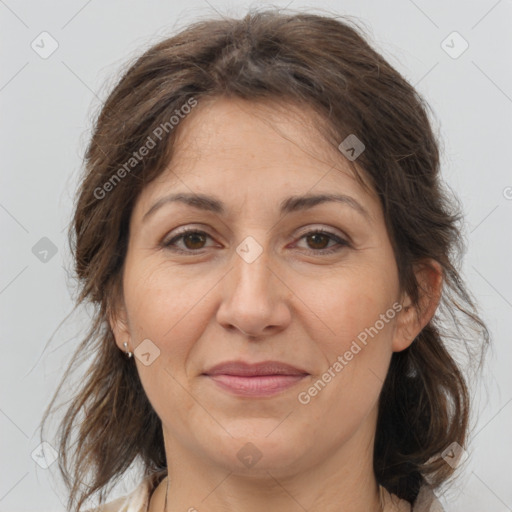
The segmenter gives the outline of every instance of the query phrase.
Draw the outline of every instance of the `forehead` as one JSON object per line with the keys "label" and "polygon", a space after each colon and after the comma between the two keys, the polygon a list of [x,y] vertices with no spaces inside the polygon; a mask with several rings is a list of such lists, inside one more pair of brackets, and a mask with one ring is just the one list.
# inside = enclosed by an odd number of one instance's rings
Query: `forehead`
{"label": "forehead", "polygon": [[348,162],[338,150],[321,135],[319,128],[322,119],[311,109],[299,108],[295,105],[273,102],[258,102],[227,98],[216,98],[203,101],[179,124],[174,144],[172,160],[164,171],[143,190],[137,206],[145,211],[166,193],[174,192],[212,194],[228,198],[240,209],[257,197],[261,207],[269,206],[291,195],[302,195],[310,193],[340,193],[349,194],[360,200],[372,201],[368,191],[361,186]]}

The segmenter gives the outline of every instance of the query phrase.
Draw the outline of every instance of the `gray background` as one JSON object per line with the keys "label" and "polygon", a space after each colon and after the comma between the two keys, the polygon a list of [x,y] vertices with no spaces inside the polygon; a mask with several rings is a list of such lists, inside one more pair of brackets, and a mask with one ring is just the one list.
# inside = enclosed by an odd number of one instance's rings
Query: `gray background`
{"label": "gray background", "polygon": [[[247,6],[264,6],[263,2],[229,2],[225,0],[136,1],[28,1],[0,0],[1,65],[0,69],[1,149],[0,221],[2,232],[0,282],[1,337],[0,458],[0,511],[35,511],[64,510],[62,485],[57,482],[57,462],[44,469],[30,454],[40,453],[38,427],[44,409],[57,386],[65,365],[88,319],[83,313],[73,315],[60,325],[73,308],[66,230],[71,213],[77,174],[91,127],[90,121],[116,79],[119,67],[155,42],[200,17],[206,17],[218,11],[223,15],[242,15]],[[476,410],[473,440],[466,448],[470,455],[456,484],[440,497],[447,511],[500,512],[512,510],[511,459],[512,397],[510,319],[512,315],[512,274],[510,270],[512,202],[512,177],[510,159],[512,127],[512,0],[451,1],[395,0],[384,2],[364,0],[317,2],[318,7],[361,18],[369,30],[370,41],[416,86],[435,110],[434,125],[443,141],[443,176],[462,200],[467,222],[466,231],[468,250],[462,271],[481,306],[493,336],[493,351],[489,356],[483,381],[474,386]],[[455,30],[470,44],[467,50],[455,59],[440,44]],[[45,60],[30,47],[33,40],[40,47],[43,30],[58,42],[58,49]],[[306,11],[313,5],[290,0],[273,4]],[[130,490],[135,481],[126,478],[114,495]],[[452,53],[462,49],[460,40],[453,39]],[[45,38],[44,49],[50,49],[50,40]]]}

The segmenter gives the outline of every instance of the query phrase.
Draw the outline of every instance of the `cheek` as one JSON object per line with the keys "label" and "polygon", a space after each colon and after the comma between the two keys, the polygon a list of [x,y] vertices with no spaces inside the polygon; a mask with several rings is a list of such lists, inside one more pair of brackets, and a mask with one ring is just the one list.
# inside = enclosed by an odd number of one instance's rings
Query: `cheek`
{"label": "cheek", "polygon": [[[310,282],[306,295],[308,299],[307,305],[317,316],[309,314],[308,336],[315,341],[321,355],[322,365],[309,388],[302,390],[301,403],[311,402],[306,407],[313,418],[322,415],[322,411],[329,409],[336,424],[343,418],[347,428],[355,428],[376,402],[386,376],[392,352],[392,343],[398,306],[398,277],[393,266],[386,268],[375,263],[334,273],[329,278],[319,282],[314,287]],[[351,414],[350,419],[345,416],[348,410]],[[308,286],[305,279],[304,287]]]}
{"label": "cheek", "polygon": [[[154,335],[163,329],[168,330],[172,327],[173,320],[176,315],[176,307],[180,302],[177,298],[183,298],[183,287],[180,293],[174,279],[170,280],[170,273],[166,273],[158,266],[149,261],[140,260],[126,267],[124,286],[124,297],[130,320],[130,327],[132,332],[145,331],[149,328]],[[156,338],[161,339],[161,331]]]}
{"label": "cheek", "polygon": [[316,319],[309,324],[309,337],[315,341],[322,362],[316,375],[301,391],[298,401],[304,406],[303,412],[305,420],[312,424],[316,423],[333,432],[342,440],[354,432],[376,404],[386,376],[392,352],[392,342],[396,312],[394,308],[394,288],[386,288],[385,280],[348,278],[333,281],[327,288],[327,295],[311,295],[311,309],[318,312],[321,322]]}
{"label": "cheek", "polygon": [[[135,349],[145,339],[151,340],[160,350],[159,356],[147,367],[137,358],[135,359],[142,384],[148,398],[160,418],[168,418],[171,410],[184,421],[195,404],[186,388],[187,384],[186,364],[190,353],[204,328],[200,320],[205,317],[203,301],[207,298],[204,293],[214,285],[202,279],[195,279],[185,273],[173,271],[161,265],[150,265],[146,263],[131,267],[127,265],[124,286],[124,296],[129,319],[129,327]],[[165,423],[178,427],[182,423],[169,420]]]}
{"label": "cheek", "polygon": [[219,277],[211,272],[199,277],[192,271],[192,267],[185,269],[172,269],[162,264],[138,265],[139,272],[135,267],[127,267],[124,294],[129,318],[130,330],[136,345],[148,337],[164,351],[172,345],[172,359],[178,361],[185,357],[193,340],[197,339],[204,328],[204,322],[208,321],[204,309],[208,301],[208,291],[213,290]]}
{"label": "cheek", "polygon": [[316,287],[310,285],[308,306],[320,317],[310,324],[310,335],[322,353],[324,366],[301,397],[302,403],[310,403],[306,407],[313,418],[320,417],[327,408],[332,415],[333,425],[344,424],[348,430],[355,427],[376,403],[385,378],[392,353],[392,341],[397,311],[400,307],[397,301],[399,296],[398,277],[392,260],[382,261],[381,265],[378,261],[371,264],[355,266],[332,274],[329,279],[318,283]]}
{"label": "cheek", "polygon": [[336,355],[347,351],[355,339],[362,343],[373,338],[382,340],[390,338],[393,330],[396,302],[398,295],[398,279],[395,272],[389,269],[385,271],[376,266],[359,266],[358,268],[346,269],[331,273],[327,278],[314,281],[305,278],[300,286],[304,297],[304,312],[307,308],[315,314],[308,317],[313,319],[309,322],[310,330],[316,332],[316,336],[311,332],[313,339],[320,340],[325,352]]}

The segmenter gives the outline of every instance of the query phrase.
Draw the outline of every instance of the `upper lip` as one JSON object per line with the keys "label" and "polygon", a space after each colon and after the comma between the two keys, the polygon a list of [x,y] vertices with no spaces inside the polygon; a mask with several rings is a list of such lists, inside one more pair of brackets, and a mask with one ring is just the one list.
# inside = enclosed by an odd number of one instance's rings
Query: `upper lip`
{"label": "upper lip", "polygon": [[277,361],[265,361],[257,363],[250,363],[239,360],[237,361],[228,361],[217,364],[203,373],[207,375],[215,375],[222,374],[240,376],[280,375],[305,375],[309,373],[298,367],[293,366],[289,364]]}

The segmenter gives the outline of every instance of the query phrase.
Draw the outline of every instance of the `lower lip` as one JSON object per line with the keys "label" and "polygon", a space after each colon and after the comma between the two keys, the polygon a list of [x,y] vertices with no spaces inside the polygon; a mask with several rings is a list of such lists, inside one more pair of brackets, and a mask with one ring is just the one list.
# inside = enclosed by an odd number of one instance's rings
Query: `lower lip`
{"label": "lower lip", "polygon": [[223,374],[216,374],[214,375],[206,375],[210,378],[220,387],[235,394],[245,396],[271,396],[281,392],[292,387],[304,378],[307,375],[276,375],[254,376],[249,377],[245,376],[239,376]]}

